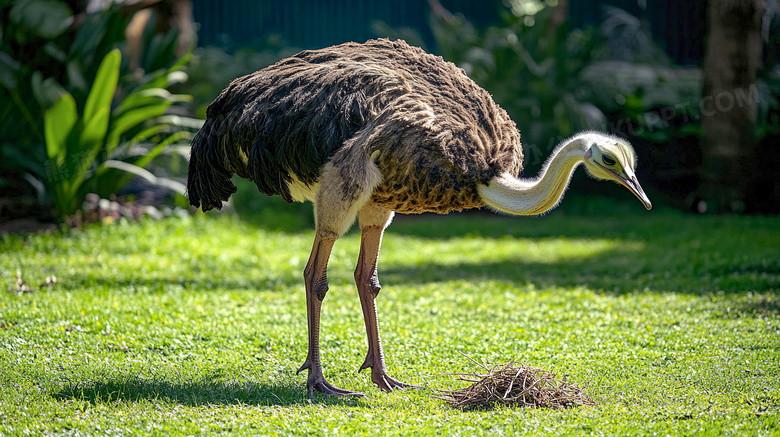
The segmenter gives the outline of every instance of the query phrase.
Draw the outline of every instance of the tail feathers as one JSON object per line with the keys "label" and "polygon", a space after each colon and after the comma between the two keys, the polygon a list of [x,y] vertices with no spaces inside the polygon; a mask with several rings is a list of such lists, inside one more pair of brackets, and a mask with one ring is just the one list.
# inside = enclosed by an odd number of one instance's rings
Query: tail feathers
{"label": "tail feathers", "polygon": [[211,120],[208,120],[195,137],[192,143],[187,186],[187,192],[190,205],[197,207],[201,207],[203,211],[208,211],[214,208],[221,209],[223,205],[237,189],[231,180],[233,169],[228,158],[226,158],[226,150],[212,130]]}

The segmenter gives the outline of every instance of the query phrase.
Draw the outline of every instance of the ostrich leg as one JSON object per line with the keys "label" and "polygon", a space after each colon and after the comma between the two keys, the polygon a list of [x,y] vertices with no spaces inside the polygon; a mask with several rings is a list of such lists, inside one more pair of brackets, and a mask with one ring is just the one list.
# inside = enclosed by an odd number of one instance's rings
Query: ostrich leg
{"label": "ostrich leg", "polygon": [[368,341],[368,354],[359,371],[370,367],[372,381],[381,389],[389,391],[399,388],[411,387],[411,385],[396,380],[387,374],[381,342],[375,300],[381,288],[378,280],[377,271],[377,262],[384,229],[390,223],[393,213],[389,210],[366,204],[360,211],[358,216],[362,233],[360,251],[355,274],[355,278],[360,299],[365,322]]}
{"label": "ostrich leg", "polygon": [[297,373],[309,369],[307,384],[309,395],[312,396],[314,389],[328,396],[364,396],[363,393],[346,390],[336,387],[325,380],[320,356],[319,339],[321,306],[328,290],[327,277],[327,264],[335,239],[322,238],[317,232],[310,258],[304,271],[307,306],[308,332],[308,354],[306,360]]}

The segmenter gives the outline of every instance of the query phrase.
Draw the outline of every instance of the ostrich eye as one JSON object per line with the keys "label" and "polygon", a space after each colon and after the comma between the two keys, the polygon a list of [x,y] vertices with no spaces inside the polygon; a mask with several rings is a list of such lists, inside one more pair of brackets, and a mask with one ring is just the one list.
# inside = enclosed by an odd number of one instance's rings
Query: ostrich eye
{"label": "ostrich eye", "polygon": [[616,164],[616,161],[610,157],[606,155],[603,155],[602,158],[603,163],[606,165],[611,166]]}

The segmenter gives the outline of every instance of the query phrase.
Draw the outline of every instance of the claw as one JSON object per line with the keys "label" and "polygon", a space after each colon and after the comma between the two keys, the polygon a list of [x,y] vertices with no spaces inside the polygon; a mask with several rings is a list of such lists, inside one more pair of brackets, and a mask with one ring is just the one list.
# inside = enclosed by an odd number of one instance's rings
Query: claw
{"label": "claw", "polygon": [[405,383],[397,380],[384,373],[372,372],[372,381],[381,389],[389,392],[398,389],[403,389],[410,388],[419,389],[420,387],[416,385]]}
{"label": "claw", "polygon": [[313,366],[313,362],[308,356],[306,360],[298,370],[297,374],[304,370],[308,370],[307,388],[310,397],[313,397],[315,390],[329,397],[345,397],[349,396],[356,397],[362,397],[366,395],[364,393],[342,389],[334,386],[327,381],[323,376],[321,366],[319,367],[319,371],[316,370],[317,366]]}
{"label": "claw", "polygon": [[313,397],[314,390],[315,390],[329,397],[364,397],[365,393],[342,389],[334,386],[325,380],[321,375],[319,378],[314,378],[308,382],[308,390],[310,397]]}

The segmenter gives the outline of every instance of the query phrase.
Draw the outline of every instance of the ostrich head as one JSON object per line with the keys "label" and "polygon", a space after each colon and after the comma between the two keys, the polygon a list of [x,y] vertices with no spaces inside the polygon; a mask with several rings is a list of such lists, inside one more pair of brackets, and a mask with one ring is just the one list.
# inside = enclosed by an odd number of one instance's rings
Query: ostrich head
{"label": "ostrich head", "polygon": [[619,138],[602,134],[585,134],[583,138],[586,150],[583,161],[588,172],[592,177],[602,180],[613,180],[624,186],[638,198],[648,210],[652,209],[652,204],[640,185],[635,175],[636,157],[635,151],[628,142]]}

